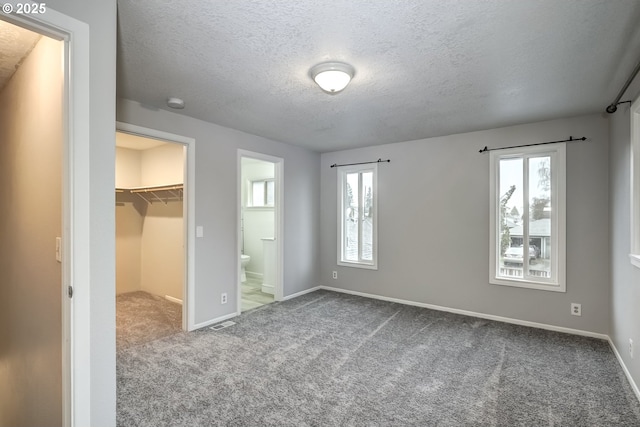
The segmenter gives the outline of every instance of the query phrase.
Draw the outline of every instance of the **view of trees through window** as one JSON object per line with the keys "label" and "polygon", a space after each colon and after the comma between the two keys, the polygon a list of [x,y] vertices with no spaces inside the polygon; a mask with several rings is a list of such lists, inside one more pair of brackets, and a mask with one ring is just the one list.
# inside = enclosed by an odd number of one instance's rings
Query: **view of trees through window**
{"label": "view of trees through window", "polygon": [[346,173],[346,186],[344,193],[343,234],[343,260],[348,261],[356,262],[363,261],[373,261],[373,217],[374,213],[373,204],[373,172],[370,171]]}
{"label": "view of trees through window", "polygon": [[499,164],[499,254],[499,276],[508,277],[523,277],[530,276],[549,278],[552,272],[552,213],[553,202],[551,198],[551,155],[536,156],[507,157],[500,159]]}

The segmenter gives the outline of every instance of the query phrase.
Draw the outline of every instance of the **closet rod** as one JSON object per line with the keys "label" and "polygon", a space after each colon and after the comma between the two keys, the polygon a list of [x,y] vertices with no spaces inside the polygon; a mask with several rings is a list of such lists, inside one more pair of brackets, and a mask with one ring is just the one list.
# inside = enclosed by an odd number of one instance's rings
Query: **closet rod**
{"label": "closet rod", "polygon": [[183,188],[183,184],[176,184],[174,185],[156,186],[146,187],[142,187],[132,188],[128,190],[132,193],[150,192],[169,190],[182,190]]}
{"label": "closet rod", "polygon": [[342,164],[339,165],[334,163],[330,166],[331,168],[345,166],[359,165],[377,163],[381,163],[385,162],[389,163],[391,159],[383,160],[380,158],[376,161],[362,162],[358,163]]}
{"label": "closet rod", "polygon": [[486,145],[483,149],[479,150],[479,153],[483,153],[491,151],[502,150],[506,149],[526,147],[560,143],[567,142],[584,141],[588,138],[584,137],[574,139],[571,135],[568,139],[564,140],[544,142],[538,143],[527,144],[512,146],[495,148],[489,149]]}

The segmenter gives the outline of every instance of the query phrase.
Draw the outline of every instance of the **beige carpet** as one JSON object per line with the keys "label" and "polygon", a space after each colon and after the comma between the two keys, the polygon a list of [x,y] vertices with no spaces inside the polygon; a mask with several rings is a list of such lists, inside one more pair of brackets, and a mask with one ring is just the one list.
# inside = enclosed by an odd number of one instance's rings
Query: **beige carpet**
{"label": "beige carpet", "polygon": [[182,328],[182,306],[157,296],[141,291],[116,295],[116,327],[117,349],[122,349],[146,343],[181,332]]}

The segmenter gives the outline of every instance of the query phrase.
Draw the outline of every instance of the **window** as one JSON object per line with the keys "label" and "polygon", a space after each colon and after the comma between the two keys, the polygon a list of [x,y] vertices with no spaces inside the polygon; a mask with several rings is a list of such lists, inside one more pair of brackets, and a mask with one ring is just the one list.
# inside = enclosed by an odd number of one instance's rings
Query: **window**
{"label": "window", "polygon": [[565,143],[540,147],[528,147],[490,152],[491,185],[490,264],[490,283],[495,284],[565,292]]}
{"label": "window", "polygon": [[339,167],[338,173],[338,265],[377,269],[377,164],[364,166]]}
{"label": "window", "polygon": [[633,265],[640,268],[640,96],[631,106],[631,167],[630,171],[631,189],[631,247],[630,260]]}
{"label": "window", "polygon": [[273,179],[269,179],[267,180],[251,181],[250,190],[251,188],[250,201],[250,207],[273,207],[275,199],[275,185]]}

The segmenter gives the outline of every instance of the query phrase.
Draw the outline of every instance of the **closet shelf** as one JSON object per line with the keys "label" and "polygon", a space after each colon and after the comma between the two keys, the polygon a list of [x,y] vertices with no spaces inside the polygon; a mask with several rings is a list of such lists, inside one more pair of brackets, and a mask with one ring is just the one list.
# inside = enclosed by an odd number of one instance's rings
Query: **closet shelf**
{"label": "closet shelf", "polygon": [[166,204],[170,201],[179,201],[183,200],[183,184],[170,184],[172,185],[149,186],[126,188],[116,188],[116,193],[126,193],[135,194],[150,204],[159,201]]}

